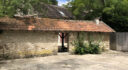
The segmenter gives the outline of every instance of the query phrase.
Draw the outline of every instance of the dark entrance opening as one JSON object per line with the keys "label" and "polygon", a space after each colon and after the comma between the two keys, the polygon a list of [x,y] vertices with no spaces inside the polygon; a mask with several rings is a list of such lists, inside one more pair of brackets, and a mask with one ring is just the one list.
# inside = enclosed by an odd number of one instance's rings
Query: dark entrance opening
{"label": "dark entrance opening", "polygon": [[[69,40],[69,34],[67,33],[59,33],[60,38],[61,42],[61,46],[60,44],[58,51],[61,52],[68,52],[69,48],[69,42],[68,44]],[[66,45],[65,46],[65,44],[66,44]]]}
{"label": "dark entrance opening", "polygon": [[0,34],[4,33],[3,32],[3,30],[0,30]]}

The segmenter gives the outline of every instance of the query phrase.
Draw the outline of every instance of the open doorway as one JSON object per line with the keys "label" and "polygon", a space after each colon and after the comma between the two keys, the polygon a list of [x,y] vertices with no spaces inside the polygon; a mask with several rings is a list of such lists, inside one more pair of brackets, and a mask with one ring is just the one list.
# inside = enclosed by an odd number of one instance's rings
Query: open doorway
{"label": "open doorway", "polygon": [[58,38],[58,52],[68,52],[69,50],[69,33],[59,33]]}

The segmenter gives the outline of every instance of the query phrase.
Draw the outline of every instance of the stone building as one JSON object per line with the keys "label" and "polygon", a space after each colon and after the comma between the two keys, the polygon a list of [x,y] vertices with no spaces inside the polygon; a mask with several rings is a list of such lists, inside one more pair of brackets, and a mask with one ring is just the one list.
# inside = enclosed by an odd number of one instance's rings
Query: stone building
{"label": "stone building", "polygon": [[76,40],[78,35],[81,34],[86,37],[84,37],[85,42],[89,41],[90,40],[90,36],[94,41],[100,41],[100,46],[105,48],[108,49],[110,48],[109,43],[109,37],[111,32],[115,32],[115,31],[103,22],[98,20],[94,21],[89,21],[71,20],[73,18],[72,14],[65,9],[63,8],[51,5],[45,5],[45,8],[40,9],[43,10],[47,9],[48,13],[44,13],[46,14],[44,15],[48,17],[44,17],[39,11],[37,14],[38,16],[31,15],[27,16],[15,15],[15,17],[14,18],[10,18],[6,17],[0,18],[0,56],[6,58],[18,58],[36,56],[41,56],[53,54],[58,54],[56,53],[64,51],[67,52],[72,52],[72,51],[74,47],[72,43]]}
{"label": "stone building", "polygon": [[[61,49],[63,50],[66,49],[68,50],[65,50],[71,52],[74,47],[72,44],[73,41],[76,40],[78,33],[79,35],[82,31],[83,32],[85,37],[85,41],[86,41],[90,40],[88,38],[90,35],[92,39],[96,41],[97,41],[101,40],[100,45],[101,43],[101,46],[106,48],[109,49],[109,35],[112,31],[113,32],[115,31],[112,29],[104,23],[100,21],[97,25],[95,21],[87,21],[69,20],[58,19],[42,18],[29,17],[19,18],[9,18],[5,17],[0,19],[0,51],[1,55],[4,54],[4,56],[9,57],[13,57],[17,58],[22,57],[35,55],[50,54],[57,54],[60,48]],[[60,37],[61,36],[63,35],[67,37],[63,39],[67,40],[66,41],[62,41]],[[64,49],[60,44],[65,43],[64,44]]]}

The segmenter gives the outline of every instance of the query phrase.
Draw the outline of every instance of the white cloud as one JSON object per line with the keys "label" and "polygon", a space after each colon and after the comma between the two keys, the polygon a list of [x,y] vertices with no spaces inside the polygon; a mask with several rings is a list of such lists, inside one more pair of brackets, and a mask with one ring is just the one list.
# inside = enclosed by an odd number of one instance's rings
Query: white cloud
{"label": "white cloud", "polygon": [[65,0],[58,0],[58,5],[61,6],[64,4],[67,4],[69,2]]}

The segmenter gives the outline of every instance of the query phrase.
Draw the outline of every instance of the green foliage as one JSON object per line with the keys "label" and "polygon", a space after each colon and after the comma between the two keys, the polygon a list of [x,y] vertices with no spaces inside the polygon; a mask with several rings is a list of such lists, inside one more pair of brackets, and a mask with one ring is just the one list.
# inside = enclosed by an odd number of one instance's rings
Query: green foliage
{"label": "green foliage", "polygon": [[84,41],[85,37],[84,39],[84,34],[80,34],[79,36],[78,34],[78,37],[76,41],[75,40],[73,45],[75,46],[74,53],[77,54],[81,54],[79,55],[86,54],[100,54],[101,52],[101,48],[99,47],[99,43],[94,43],[93,41],[89,41],[89,43],[85,43]]}
{"label": "green foliage", "polygon": [[102,13],[100,12],[103,8],[104,7],[102,1],[103,0],[72,0],[70,3],[69,2],[67,8],[68,6],[69,10],[71,10],[76,17],[76,19],[93,19],[93,18],[101,16]]}
{"label": "green foliage", "polygon": [[77,54],[82,54],[80,55],[87,53],[85,52],[87,48],[85,46],[81,47],[83,46],[78,46],[76,47],[75,48],[74,53]]}
{"label": "green foliage", "polygon": [[100,54],[101,52],[101,47],[100,49],[99,44],[94,43],[90,42],[89,45],[86,43],[82,44],[81,42],[81,44],[78,42],[76,42],[77,46],[76,44],[75,47],[74,53],[77,54],[82,54],[80,55],[85,54]]}
{"label": "green foliage", "polygon": [[106,6],[103,11],[102,17],[104,22],[105,22],[117,31],[121,32],[125,32],[128,31],[128,0],[109,0],[106,2]]}
{"label": "green foliage", "polygon": [[57,5],[58,4],[57,0],[50,0],[50,3],[53,5]]}
{"label": "green foliage", "polygon": [[84,42],[84,37],[82,35],[78,35],[78,37],[76,41],[74,41],[75,50],[74,51],[75,54],[85,54],[86,52],[85,53],[86,49],[86,44]]}
{"label": "green foliage", "polygon": [[[19,11],[26,15],[27,14],[32,12],[29,11],[33,9],[33,6],[37,6],[41,3],[44,2],[42,3],[51,4],[57,5],[57,1],[55,0],[0,0],[0,17],[6,16],[13,17],[14,15],[15,14]],[[42,8],[42,6],[38,6],[41,8]]]}
{"label": "green foliage", "polygon": [[109,25],[110,26],[117,31],[122,32],[127,32],[128,30],[128,0],[72,0],[72,1],[68,3],[66,7],[75,15],[76,19],[85,20],[91,20],[97,17],[101,17],[103,21]]}
{"label": "green foliage", "polygon": [[100,54],[101,52],[101,47],[100,49],[99,44],[95,43],[94,43],[90,41],[89,43],[89,47],[87,49],[87,53],[94,54]]}

